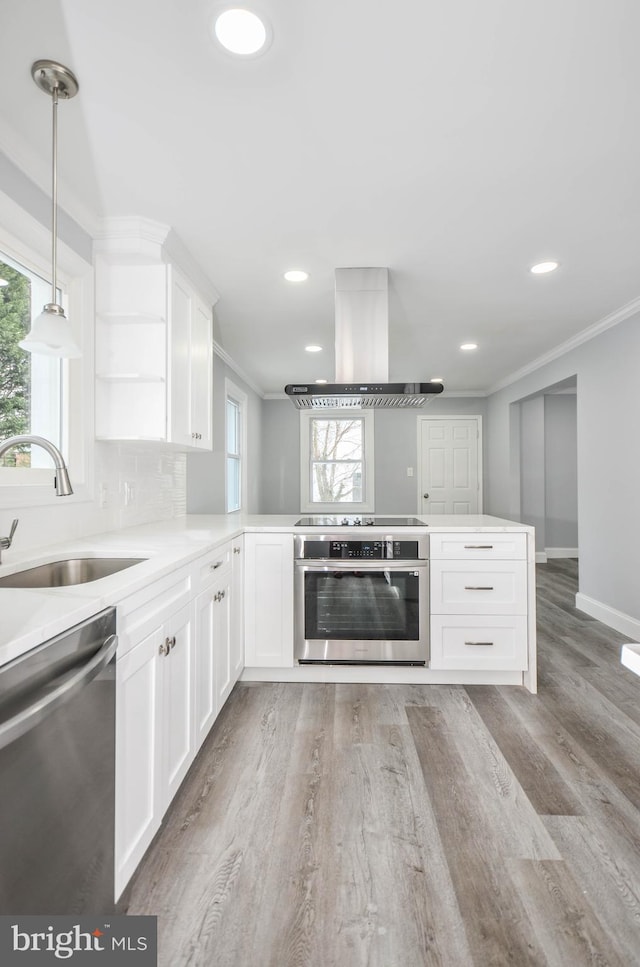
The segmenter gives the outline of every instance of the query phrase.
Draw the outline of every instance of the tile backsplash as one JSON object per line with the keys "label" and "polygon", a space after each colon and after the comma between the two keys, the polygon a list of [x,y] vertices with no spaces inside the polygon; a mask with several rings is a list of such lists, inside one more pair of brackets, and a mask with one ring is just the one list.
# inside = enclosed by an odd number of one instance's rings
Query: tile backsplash
{"label": "tile backsplash", "polygon": [[3,553],[3,563],[10,564],[12,554],[34,549],[38,550],[48,545],[135,525],[183,516],[186,512],[186,455],[158,444],[127,443],[96,443],[94,451],[94,481],[92,498],[85,500],[59,498],[42,506],[4,507],[0,498],[0,536],[7,532],[13,516],[21,520],[11,549]]}

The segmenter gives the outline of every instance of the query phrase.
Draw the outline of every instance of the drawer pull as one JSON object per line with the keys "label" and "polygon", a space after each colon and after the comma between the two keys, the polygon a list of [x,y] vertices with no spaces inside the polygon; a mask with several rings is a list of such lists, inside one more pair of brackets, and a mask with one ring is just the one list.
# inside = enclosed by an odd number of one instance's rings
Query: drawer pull
{"label": "drawer pull", "polygon": [[491,641],[464,641],[465,646],[493,646],[495,642]]}
{"label": "drawer pull", "polygon": [[464,590],[492,591],[495,590],[493,586],[465,586]]}
{"label": "drawer pull", "polygon": [[214,570],[220,567],[224,563],[222,560],[210,565],[210,570]]}
{"label": "drawer pull", "polygon": [[485,549],[490,550],[488,549],[493,549],[494,545],[473,544],[475,545],[464,545],[464,549]]}

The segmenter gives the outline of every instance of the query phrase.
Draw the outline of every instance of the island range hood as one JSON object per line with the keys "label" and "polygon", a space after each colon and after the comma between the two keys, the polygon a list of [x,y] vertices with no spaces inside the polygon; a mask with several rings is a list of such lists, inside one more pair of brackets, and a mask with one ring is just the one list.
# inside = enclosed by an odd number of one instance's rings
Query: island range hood
{"label": "island range hood", "polygon": [[432,396],[443,392],[443,384],[431,382],[388,382],[388,270],[384,268],[340,268],[335,270],[335,335],[336,381],[330,384],[302,383],[290,383],[285,386],[285,392],[297,408],[402,408],[423,406]]}

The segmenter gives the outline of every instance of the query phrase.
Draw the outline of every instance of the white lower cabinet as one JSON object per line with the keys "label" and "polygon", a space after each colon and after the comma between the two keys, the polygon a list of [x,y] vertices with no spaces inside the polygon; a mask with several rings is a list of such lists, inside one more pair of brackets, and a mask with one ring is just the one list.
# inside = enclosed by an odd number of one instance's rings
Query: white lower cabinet
{"label": "white lower cabinet", "polygon": [[525,534],[497,533],[431,534],[430,551],[431,669],[455,670],[522,671],[528,668],[528,594],[527,539]]}
{"label": "white lower cabinet", "polygon": [[117,664],[115,896],[117,900],[157,832],[166,811],[243,668],[242,611],[243,562],[241,537],[197,558],[191,565],[157,582],[125,601],[118,609],[120,645]]}
{"label": "white lower cabinet", "polygon": [[273,667],[292,668],[294,663],[293,636],[293,537],[292,533],[246,533],[244,538],[245,556],[245,663],[247,667]]}
{"label": "white lower cabinet", "polygon": [[198,747],[202,744],[236,681],[232,679],[230,655],[231,623],[230,619],[231,597],[231,566],[227,564],[212,583],[198,595],[195,602],[196,622],[195,687],[195,720],[196,742]]}
{"label": "white lower cabinet", "polygon": [[187,771],[195,754],[192,721],[192,677],[193,643],[191,607],[185,606],[161,622],[116,663],[117,695],[116,744],[116,843],[115,896],[119,896],[159,827],[164,814]]}
{"label": "white lower cabinet", "polygon": [[115,840],[115,899],[119,897],[160,825],[161,815],[157,794],[159,783],[157,776],[160,765],[157,751],[159,747],[158,730],[161,721],[159,703],[160,688],[158,682],[160,662],[158,650],[162,640],[162,630],[160,626],[120,660],[116,664],[117,696],[116,745],[116,817]]}
{"label": "white lower cabinet", "polygon": [[192,723],[193,641],[193,621],[191,607],[186,607],[162,627],[165,634],[159,649],[161,661],[160,679],[163,720],[159,730],[161,759],[159,800],[162,814],[166,811],[186,774],[195,755],[195,747]]}
{"label": "white lower cabinet", "polygon": [[527,666],[527,616],[431,615],[431,667],[450,670],[467,669],[500,671],[521,670]]}
{"label": "white lower cabinet", "polygon": [[230,661],[232,678],[234,682],[238,680],[245,666],[244,619],[244,604],[245,600],[244,587],[244,539],[242,535],[232,541],[231,550],[231,595],[230,618],[231,629],[230,644]]}

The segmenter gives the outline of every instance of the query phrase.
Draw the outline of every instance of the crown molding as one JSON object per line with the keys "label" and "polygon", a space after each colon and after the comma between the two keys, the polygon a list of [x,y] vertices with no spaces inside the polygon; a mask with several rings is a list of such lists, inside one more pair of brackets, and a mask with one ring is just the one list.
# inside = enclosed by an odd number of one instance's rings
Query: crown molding
{"label": "crown molding", "polygon": [[543,366],[557,359],[617,325],[625,321],[635,314],[640,312],[640,296],[609,314],[591,326],[583,330],[569,339],[498,382],[488,389],[485,395],[491,395],[503,389],[534,372]]}
{"label": "crown molding", "polygon": [[[216,355],[243,380],[244,383],[248,386],[262,399],[271,398],[268,394],[264,394],[262,389],[258,386],[252,378],[248,376],[219,343],[215,339],[213,342],[213,349]],[[287,398],[283,393],[283,398]]]}
{"label": "crown molding", "polygon": [[102,255],[114,259],[141,260],[153,262],[166,261],[175,262],[194,283],[198,291],[213,307],[219,299],[219,293],[201,266],[193,257],[188,249],[171,226],[142,216],[115,216],[103,218],[94,238],[94,249]]}

